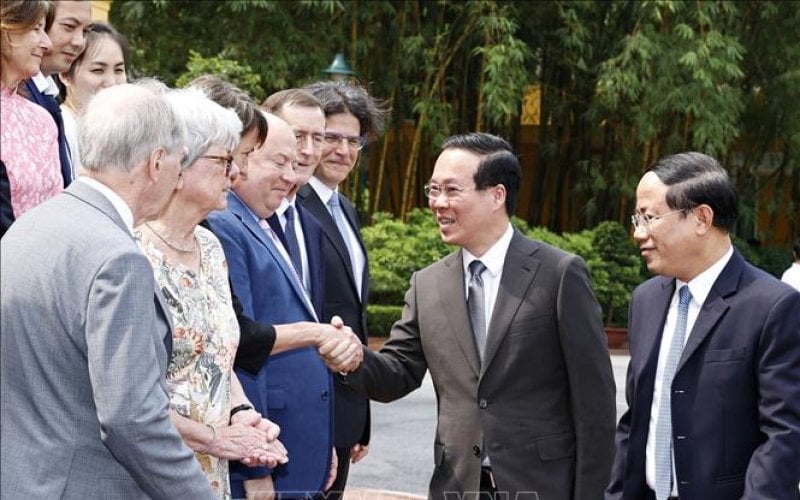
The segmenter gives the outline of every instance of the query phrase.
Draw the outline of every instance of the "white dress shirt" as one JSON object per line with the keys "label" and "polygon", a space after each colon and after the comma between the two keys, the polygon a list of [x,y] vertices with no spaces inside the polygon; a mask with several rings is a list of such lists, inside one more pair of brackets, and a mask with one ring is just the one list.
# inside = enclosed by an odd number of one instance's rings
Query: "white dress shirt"
{"label": "white dress shirt", "polygon": [[[686,333],[684,341],[684,347],[690,336],[701,309],[711,289],[733,254],[733,247],[730,247],[723,257],[693,279],[688,284],[676,279],[675,291],[671,300],[660,343],[657,367],[646,448],[646,481],[649,487],[655,491],[655,442],[656,422],[659,411],[664,369],[677,322],[678,312],[678,292],[683,285],[688,285],[692,298],[689,304]],[[678,496],[678,483],[676,479],[674,453],[672,459],[672,490],[669,496]]]}
{"label": "white dress shirt", "polygon": [[782,275],[781,280],[791,286],[800,291],[800,263],[794,262]]}

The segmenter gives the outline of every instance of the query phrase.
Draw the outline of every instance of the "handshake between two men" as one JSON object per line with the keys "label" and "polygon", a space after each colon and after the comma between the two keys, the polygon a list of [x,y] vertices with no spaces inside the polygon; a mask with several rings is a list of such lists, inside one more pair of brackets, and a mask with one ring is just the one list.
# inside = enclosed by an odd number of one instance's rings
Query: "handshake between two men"
{"label": "handshake between two men", "polygon": [[351,328],[345,325],[339,316],[333,316],[330,325],[319,325],[324,327],[319,340],[316,344],[319,355],[330,370],[334,372],[345,373],[350,373],[357,369],[363,360],[363,345],[361,341]]}

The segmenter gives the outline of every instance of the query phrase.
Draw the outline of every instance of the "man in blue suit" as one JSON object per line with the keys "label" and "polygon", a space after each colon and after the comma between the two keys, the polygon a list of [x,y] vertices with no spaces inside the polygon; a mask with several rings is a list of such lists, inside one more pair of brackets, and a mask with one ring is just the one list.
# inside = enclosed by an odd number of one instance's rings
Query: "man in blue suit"
{"label": "man in blue suit", "polygon": [[58,128],[59,154],[62,175],[65,187],[78,175],[72,171],[69,149],[64,131],[64,124],[59,104],[56,99],[58,89],[52,75],[69,70],[72,63],[85,49],[85,34],[91,25],[91,2],[84,0],[55,0],[46,21],[46,31],[52,43],[52,49],[44,55],[41,65],[41,72],[25,82],[25,95],[32,101],[46,109],[52,116]]}
{"label": "man in blue suit", "polygon": [[618,423],[615,460],[606,499],[706,500],[749,499],[797,499],[800,476],[800,293],[746,262],[732,246],[730,234],[737,218],[737,195],[728,174],[715,159],[701,153],[683,153],[662,158],[642,177],[636,192],[636,213],[632,217],[634,235],[649,271],[659,274],[634,290],[629,313],[630,360],[626,390],[629,408]]}
{"label": "man in blue suit", "polygon": [[[233,288],[243,307],[245,315],[261,323],[281,324],[302,321],[316,321],[318,317],[304,284],[275,233],[265,220],[273,214],[294,184],[293,166],[296,161],[295,138],[289,125],[273,115],[267,115],[269,130],[266,142],[250,156],[247,180],[239,184],[229,196],[227,211],[210,214],[208,221],[224,247]],[[243,388],[259,411],[264,412],[281,427],[281,438],[289,452],[290,462],[272,471],[249,468],[233,468],[231,475],[232,491],[235,497],[272,488],[284,498],[301,497],[324,490],[329,477],[333,443],[333,393],[331,376],[313,346],[272,355],[256,376],[237,369]]]}

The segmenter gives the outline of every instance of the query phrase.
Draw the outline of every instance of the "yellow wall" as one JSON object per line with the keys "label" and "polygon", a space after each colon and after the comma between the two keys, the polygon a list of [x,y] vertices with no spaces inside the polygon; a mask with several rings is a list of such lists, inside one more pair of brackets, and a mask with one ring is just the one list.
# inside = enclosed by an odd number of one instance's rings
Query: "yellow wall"
{"label": "yellow wall", "polygon": [[108,22],[108,14],[110,9],[110,5],[112,0],[91,0],[92,16],[92,20],[97,21]]}

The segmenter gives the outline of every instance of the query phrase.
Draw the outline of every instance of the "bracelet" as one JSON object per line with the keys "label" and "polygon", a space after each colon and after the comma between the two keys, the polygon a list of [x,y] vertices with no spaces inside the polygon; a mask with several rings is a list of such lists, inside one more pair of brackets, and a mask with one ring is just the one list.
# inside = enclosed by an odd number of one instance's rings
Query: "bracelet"
{"label": "bracelet", "polygon": [[206,448],[206,453],[213,456],[212,451],[212,450],[215,444],[217,436],[215,427],[209,424],[204,424],[211,430],[212,434],[212,437],[210,442]]}
{"label": "bracelet", "polygon": [[229,419],[229,424],[235,414],[241,411],[254,410],[253,406],[249,404],[241,404],[231,409]]}

